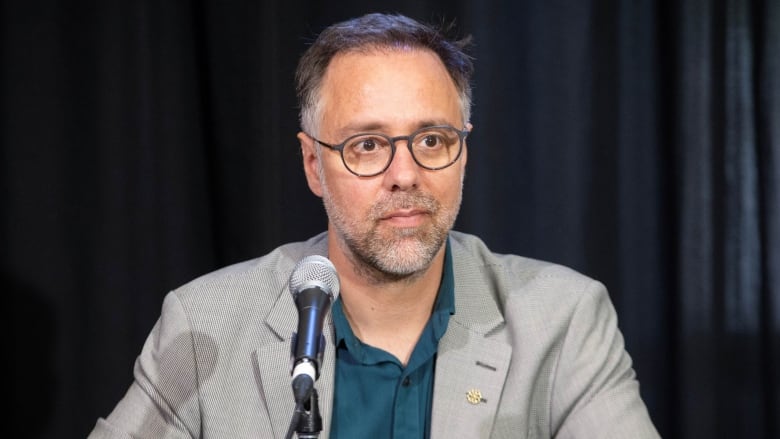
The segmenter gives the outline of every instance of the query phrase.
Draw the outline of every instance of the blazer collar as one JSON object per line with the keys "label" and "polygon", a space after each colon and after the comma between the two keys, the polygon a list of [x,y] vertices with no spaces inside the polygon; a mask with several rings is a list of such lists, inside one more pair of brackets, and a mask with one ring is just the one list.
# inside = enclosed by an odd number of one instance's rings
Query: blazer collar
{"label": "blazer collar", "polygon": [[[439,343],[435,376],[431,431],[431,437],[481,437],[485,427],[493,424],[512,354],[509,344],[485,337],[501,330],[505,322],[495,295],[495,279],[488,275],[483,263],[474,256],[472,250],[450,236],[455,278],[455,314],[451,317],[447,330]],[[297,312],[285,279],[284,286],[266,320],[266,324],[280,339],[256,349],[255,361],[275,437],[283,438],[287,432],[294,407],[290,385],[290,351],[291,335],[297,328],[295,316]],[[319,380],[316,384],[323,424],[322,439],[328,439],[333,405],[335,366],[334,330],[332,320],[328,314],[323,331],[327,341]],[[310,254],[327,255],[327,234],[320,234],[301,246],[289,249],[280,262],[280,276],[288,277],[298,260]],[[478,396],[476,403],[469,402],[469,395],[473,400]]]}

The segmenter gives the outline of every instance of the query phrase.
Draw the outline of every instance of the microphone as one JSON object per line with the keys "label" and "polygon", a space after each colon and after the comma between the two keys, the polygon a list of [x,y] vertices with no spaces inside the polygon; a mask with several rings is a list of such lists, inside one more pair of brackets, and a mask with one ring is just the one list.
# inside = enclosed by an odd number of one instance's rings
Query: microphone
{"label": "microphone", "polygon": [[325,316],[328,312],[332,302],[339,293],[340,285],[336,270],[332,263],[325,257],[317,255],[312,255],[304,258],[298,262],[290,277],[289,286],[298,311],[298,329],[292,340],[292,385],[296,403],[302,403],[308,401],[314,386],[314,382],[318,378],[324,350],[325,339],[322,333]]}

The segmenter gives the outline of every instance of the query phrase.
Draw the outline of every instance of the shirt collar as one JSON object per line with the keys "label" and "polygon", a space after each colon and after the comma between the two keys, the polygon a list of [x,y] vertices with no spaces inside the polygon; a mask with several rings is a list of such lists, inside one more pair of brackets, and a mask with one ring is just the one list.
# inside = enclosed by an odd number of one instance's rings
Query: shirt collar
{"label": "shirt collar", "polygon": [[[450,316],[455,314],[454,275],[450,239],[448,238],[446,242],[442,277],[441,282],[430,320],[436,341],[440,340],[446,330]],[[343,311],[341,297],[339,297],[332,306],[332,317],[335,328],[336,335],[335,344],[338,347],[343,341],[347,346],[351,350],[360,344],[354,335]]]}

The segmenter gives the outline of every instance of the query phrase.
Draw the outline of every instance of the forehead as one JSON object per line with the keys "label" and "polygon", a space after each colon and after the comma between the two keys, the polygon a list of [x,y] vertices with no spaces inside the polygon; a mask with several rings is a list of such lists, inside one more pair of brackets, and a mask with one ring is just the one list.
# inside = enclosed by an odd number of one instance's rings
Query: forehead
{"label": "forehead", "polygon": [[321,121],[323,129],[348,129],[352,126],[363,126],[412,127],[426,121],[456,125],[461,123],[459,96],[455,84],[438,56],[428,49],[405,48],[389,48],[373,50],[353,51],[337,54],[330,63],[323,79],[320,96]]}

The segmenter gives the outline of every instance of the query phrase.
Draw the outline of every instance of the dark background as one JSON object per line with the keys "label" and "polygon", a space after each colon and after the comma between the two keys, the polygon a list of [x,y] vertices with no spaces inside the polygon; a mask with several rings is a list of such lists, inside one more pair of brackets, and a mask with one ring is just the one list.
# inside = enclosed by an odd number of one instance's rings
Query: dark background
{"label": "dark background", "polygon": [[607,284],[641,383],[642,393],[661,435],[671,438],[771,438],[780,432],[780,1],[557,0],[345,2],[289,1],[45,1],[3,0],[0,7],[0,162],[2,290],[12,305],[4,307],[11,330],[11,426],[22,437],[84,437],[100,416],[106,416],[131,383],[133,362],[157,317],[166,291],[217,267],[264,254],[284,242],[305,239],[327,225],[320,203],[306,188],[296,141],[297,115],[292,82],[296,61],[314,35],[327,24],[371,11],[400,12],[431,22],[456,19],[460,34],[473,34],[477,70],[465,198],[457,229],[480,235],[495,251],[517,253],[569,265]]}

